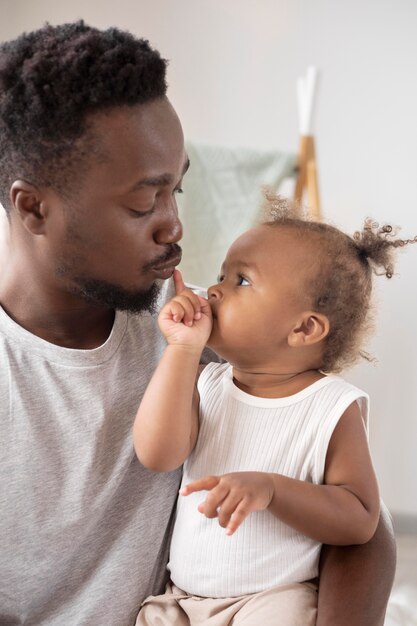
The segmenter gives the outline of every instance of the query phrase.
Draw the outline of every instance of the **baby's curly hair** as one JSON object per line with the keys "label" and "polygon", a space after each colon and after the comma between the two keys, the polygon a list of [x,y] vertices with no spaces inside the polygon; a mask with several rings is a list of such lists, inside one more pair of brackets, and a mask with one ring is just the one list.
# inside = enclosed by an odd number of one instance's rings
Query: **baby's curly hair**
{"label": "baby's curly hair", "polygon": [[388,278],[392,278],[394,271],[394,254],[396,249],[417,241],[417,236],[412,239],[396,239],[398,228],[388,225],[380,225],[371,219],[366,219],[362,230],[355,232],[352,238],[335,227],[325,223],[314,221],[300,214],[298,207],[288,200],[265,191],[266,200],[264,207],[268,211],[264,224],[274,226],[282,226],[292,229],[302,242],[310,247],[311,261],[307,270],[307,278],[305,286],[310,297],[313,309],[326,315],[330,323],[330,330],[325,342],[321,370],[328,373],[332,372],[336,373],[352,365],[361,357],[369,360],[373,360],[362,348],[363,343],[372,326],[372,309],[371,305],[372,283],[372,274],[384,275]]}
{"label": "baby's curly hair", "polygon": [[76,169],[94,147],[93,139],[87,135],[87,115],[117,106],[143,104],[165,95],[167,87],[165,76],[167,63],[144,39],[138,39],[129,33],[112,27],[102,32],[79,21],[58,26],[46,25],[39,30],[24,34],[14,40],[0,45],[0,201],[6,209],[10,209],[8,194],[12,182],[19,177],[36,184],[54,186],[63,192]]}

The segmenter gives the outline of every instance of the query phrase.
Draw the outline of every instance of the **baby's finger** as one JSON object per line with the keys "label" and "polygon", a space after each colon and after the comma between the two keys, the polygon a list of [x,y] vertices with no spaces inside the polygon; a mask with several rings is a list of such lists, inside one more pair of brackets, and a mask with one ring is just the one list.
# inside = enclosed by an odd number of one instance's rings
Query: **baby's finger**
{"label": "baby's finger", "polygon": [[[193,321],[198,319],[201,317],[200,308],[200,303],[191,298],[187,290],[181,294],[175,297],[172,301],[178,303],[182,306],[184,310],[184,314],[182,318],[183,323],[188,326],[193,326]],[[196,311],[196,304],[198,308]]]}
{"label": "baby's finger", "polygon": [[192,493],[197,492],[204,490],[210,490],[214,488],[220,481],[220,477],[216,476],[206,476],[185,486],[180,489],[180,495],[186,496]]}
{"label": "baby's finger", "polygon": [[202,298],[190,288],[186,286],[183,280],[181,272],[177,269],[175,269],[173,274],[176,293],[177,296],[181,295],[189,298],[193,304],[195,310],[193,318],[197,320],[201,318],[201,314],[202,302],[205,300]]}
{"label": "baby's finger", "polygon": [[235,533],[237,529],[251,512],[249,507],[243,499],[238,505],[234,512],[233,512],[227,525],[226,532],[229,536]]}
{"label": "baby's finger", "polygon": [[242,500],[242,496],[237,494],[230,491],[227,495],[224,500],[221,504],[220,510],[218,512],[218,517],[219,525],[224,528],[227,528],[234,513]]}
{"label": "baby's finger", "polygon": [[212,320],[212,310],[210,305],[207,299],[200,296],[198,296],[201,313],[205,315],[211,320]]}
{"label": "baby's finger", "polygon": [[205,500],[198,506],[198,510],[208,518],[214,518],[218,516],[223,506],[223,504],[229,493],[229,488],[221,483],[209,491]]}
{"label": "baby's finger", "polygon": [[186,311],[182,303],[177,300],[172,300],[167,306],[170,317],[176,322],[180,322],[184,321],[184,318],[186,314]]}
{"label": "baby's finger", "polygon": [[180,270],[176,269],[175,269],[173,274],[173,278],[175,287],[176,294],[179,295],[182,291],[186,289]]}

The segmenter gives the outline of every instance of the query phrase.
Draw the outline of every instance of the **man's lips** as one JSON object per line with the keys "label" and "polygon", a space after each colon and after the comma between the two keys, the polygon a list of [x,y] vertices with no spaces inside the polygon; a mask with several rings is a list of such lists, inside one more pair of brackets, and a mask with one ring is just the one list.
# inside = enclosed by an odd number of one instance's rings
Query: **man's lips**
{"label": "man's lips", "polygon": [[169,278],[172,274],[176,266],[180,263],[181,259],[181,253],[173,256],[161,263],[154,265],[150,268],[153,273],[159,278]]}

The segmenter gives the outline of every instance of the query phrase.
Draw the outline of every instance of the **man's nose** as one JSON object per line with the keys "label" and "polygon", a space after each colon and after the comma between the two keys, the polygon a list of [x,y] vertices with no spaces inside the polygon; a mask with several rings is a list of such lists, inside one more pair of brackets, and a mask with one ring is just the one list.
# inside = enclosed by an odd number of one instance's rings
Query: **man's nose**
{"label": "man's nose", "polygon": [[183,237],[183,229],[182,224],[178,216],[178,212],[176,206],[166,207],[154,233],[154,239],[157,244],[167,244],[176,243]]}

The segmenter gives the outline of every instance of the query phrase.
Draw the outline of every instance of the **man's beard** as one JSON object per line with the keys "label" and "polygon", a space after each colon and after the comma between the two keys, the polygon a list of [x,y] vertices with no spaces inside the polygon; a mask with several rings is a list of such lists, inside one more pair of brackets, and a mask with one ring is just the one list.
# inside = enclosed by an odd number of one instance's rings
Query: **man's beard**
{"label": "man's beard", "polygon": [[[82,273],[77,274],[75,268],[80,265],[80,261],[84,258],[78,254],[64,258],[59,259],[56,270],[56,275],[66,280],[68,292],[98,306],[118,310],[123,310],[135,313],[140,313],[146,311],[152,314],[157,312],[158,298],[163,281],[155,280],[148,289],[140,290],[128,290],[116,284],[100,279],[94,278]],[[181,247],[177,244],[170,244],[161,256],[144,266],[142,271],[146,273],[162,263],[181,254]]]}
{"label": "man's beard", "polygon": [[117,310],[125,310],[134,313],[139,313],[145,311],[155,314],[160,289],[160,285],[156,282],[152,284],[150,288],[144,291],[129,291],[111,283],[102,280],[84,277],[76,277],[74,280],[75,285],[71,290],[74,295],[80,296],[84,299],[94,304]]}

